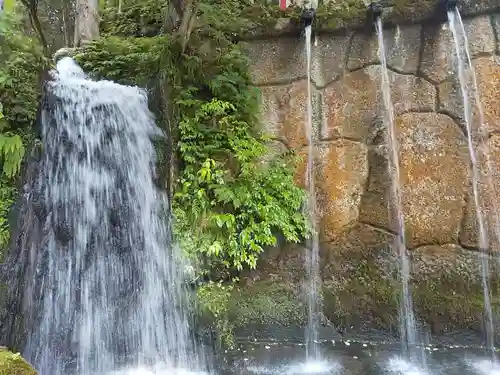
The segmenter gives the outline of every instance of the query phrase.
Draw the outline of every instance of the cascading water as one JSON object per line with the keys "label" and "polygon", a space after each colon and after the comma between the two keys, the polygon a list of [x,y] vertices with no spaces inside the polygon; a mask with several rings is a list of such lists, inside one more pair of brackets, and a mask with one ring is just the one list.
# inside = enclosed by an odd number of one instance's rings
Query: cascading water
{"label": "cascading water", "polygon": [[398,251],[400,260],[400,274],[402,291],[400,305],[400,329],[404,355],[412,362],[416,361],[425,363],[422,350],[417,352],[417,333],[415,320],[412,303],[412,297],[409,283],[410,279],[410,262],[406,247],[405,230],[405,221],[401,194],[399,160],[399,148],[394,121],[394,112],[391,95],[390,81],[388,73],[383,31],[383,26],[381,18],[377,17],[375,25],[378,39],[379,48],[378,48],[381,65],[381,87],[384,109],[384,121],[386,128],[389,173],[391,177],[390,201],[393,207],[389,207],[390,217],[394,219],[396,223],[396,232],[395,245]]}
{"label": "cascading water", "polygon": [[308,316],[308,324],[306,330],[306,360],[317,359],[319,354],[317,345],[318,339],[318,319],[319,315],[318,302],[319,268],[319,240],[317,228],[317,217],[316,196],[314,172],[314,152],[312,124],[312,103],[311,80],[311,44],[312,28],[310,25],[305,27],[305,36],[307,67],[307,108],[306,131],[308,142],[308,154],[306,176],[306,185],[308,193],[308,201],[307,207],[311,228],[311,237],[308,242],[307,259],[307,279],[308,287],[307,294]]}
{"label": "cascading water", "polygon": [[[480,199],[479,179],[478,160],[474,144],[473,136],[474,132],[472,120],[472,107],[469,100],[470,96],[469,85],[472,79],[475,100],[479,108],[480,117],[482,117],[482,109],[478,94],[478,89],[469,51],[467,38],[461,17],[457,7],[448,11],[448,16],[449,26],[452,32],[453,36],[456,55],[456,60],[458,75],[462,97],[465,123],[466,127],[468,149],[471,161],[472,179],[472,184],[477,223],[479,234],[479,246],[482,252],[479,252],[481,267],[481,275],[483,287],[485,322],[486,345],[493,359],[495,359],[493,314],[491,304],[491,296],[489,284],[489,257],[487,253],[489,246],[489,242],[485,219]],[[484,122],[483,118],[480,118],[480,127]],[[466,59],[468,63],[468,70],[466,70]],[[491,164],[489,163],[488,167],[491,168]],[[488,173],[490,177],[492,173]]]}
{"label": "cascading water", "polygon": [[[25,243],[33,255],[31,268],[35,271],[26,294],[39,297],[28,305],[35,322],[30,330],[25,355],[35,366],[41,375],[131,373],[143,367],[142,373],[175,374],[179,368],[196,369],[200,362],[189,337],[187,321],[183,309],[180,262],[171,244],[168,223],[168,201],[154,185],[155,152],[150,136],[162,136],[148,108],[146,93],[135,87],[122,86],[108,81],[90,81],[71,58],[64,58],[58,62],[53,81],[48,82],[42,118],[44,154],[37,189],[41,192],[44,203],[44,233]],[[143,370],[154,365],[154,370]]]}

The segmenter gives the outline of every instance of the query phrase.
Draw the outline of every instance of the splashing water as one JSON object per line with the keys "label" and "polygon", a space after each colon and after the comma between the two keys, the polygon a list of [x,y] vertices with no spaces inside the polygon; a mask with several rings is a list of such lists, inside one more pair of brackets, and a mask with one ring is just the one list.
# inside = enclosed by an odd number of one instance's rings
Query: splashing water
{"label": "splashing water", "polygon": [[387,369],[389,373],[396,375],[430,375],[427,371],[419,368],[414,364],[407,361],[401,358],[392,358],[387,365]]}
{"label": "splashing water", "polygon": [[402,201],[400,181],[399,158],[399,149],[394,120],[394,110],[392,104],[390,82],[387,66],[382,23],[380,16],[376,22],[376,29],[378,38],[379,50],[379,58],[381,62],[381,84],[384,108],[384,122],[387,129],[387,145],[389,154],[388,161],[389,172],[391,179],[390,201],[393,205],[393,209],[389,206],[389,212],[390,216],[395,218],[396,222],[396,235],[395,243],[400,259],[400,273],[402,292],[400,306],[400,330],[404,354],[412,361],[416,361],[418,357],[424,362],[423,351],[417,352],[417,335],[416,326],[413,309],[411,292],[409,283],[410,277],[410,261],[407,252],[405,234],[405,222]]}
{"label": "splashing water", "polygon": [[250,366],[246,368],[247,371],[259,375],[338,375],[342,373],[342,366],[336,362],[320,361],[310,361],[303,363],[299,363],[285,364],[280,366],[274,367]]}
{"label": "splashing water", "polygon": [[318,326],[319,310],[318,306],[319,268],[319,240],[317,228],[317,217],[316,196],[314,172],[314,153],[312,121],[312,103],[311,80],[311,43],[312,27],[308,25],[305,29],[307,68],[307,109],[306,132],[308,140],[308,154],[306,176],[306,185],[308,193],[308,198],[307,207],[311,228],[311,238],[308,242],[307,257],[307,286],[308,324],[306,330],[306,360],[314,359],[319,356],[317,343],[318,339]]}
{"label": "splashing water", "polygon": [[498,363],[499,362],[488,360],[481,360],[471,363],[469,363],[469,367],[471,367],[476,371],[478,375],[500,375],[500,367]]}
{"label": "splashing water", "polygon": [[[471,161],[473,194],[479,233],[479,246],[482,251],[479,254],[481,266],[481,274],[483,287],[485,322],[486,345],[492,357],[495,358],[494,343],[494,335],[493,316],[491,304],[491,296],[489,284],[489,257],[487,253],[489,246],[489,242],[485,219],[480,200],[478,161],[474,144],[472,122],[472,108],[469,100],[470,94],[468,85],[471,74],[473,77],[473,81],[476,101],[480,104],[477,92],[477,85],[472,67],[466,34],[459,11],[455,9],[448,11],[449,26],[452,31],[457,59],[456,63],[462,96],[467,137],[467,142]],[[466,58],[469,63],[469,71],[466,70],[465,62]],[[480,124],[484,124],[482,118]]]}
{"label": "splashing water", "polygon": [[[178,368],[199,369],[201,362],[189,338],[187,320],[183,309],[182,277],[179,273],[180,261],[170,242],[168,202],[154,184],[155,150],[149,137],[162,135],[149,111],[145,92],[135,87],[122,86],[108,81],[95,82],[87,79],[81,68],[71,58],[63,58],[57,65],[54,80],[48,83],[42,118],[44,150],[40,176],[35,188],[42,195],[44,231],[38,237],[23,241],[33,254],[31,267],[34,271],[25,295],[38,297],[26,309],[33,320],[24,354],[35,366],[41,375],[59,375],[74,373],[79,375],[104,374],[138,374],[185,373]],[[162,369],[153,366],[162,362]],[[26,234],[31,228],[24,228]]]}

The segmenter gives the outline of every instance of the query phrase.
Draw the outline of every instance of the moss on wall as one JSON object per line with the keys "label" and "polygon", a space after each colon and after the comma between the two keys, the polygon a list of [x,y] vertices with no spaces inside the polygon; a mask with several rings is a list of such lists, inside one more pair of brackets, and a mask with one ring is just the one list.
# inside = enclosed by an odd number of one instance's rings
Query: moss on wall
{"label": "moss on wall", "polygon": [[[357,328],[366,327],[377,330],[399,332],[399,308],[400,284],[396,275],[388,275],[387,270],[373,259],[354,260],[348,274],[326,275],[322,290],[324,316],[337,328],[350,327]],[[453,270],[448,275],[436,274],[431,277],[414,277],[411,287],[416,318],[431,330],[436,335],[468,329],[481,332],[484,313],[483,290],[479,277],[473,279],[457,270]],[[227,315],[229,322],[237,332],[251,326],[274,327],[274,331],[288,327],[304,327],[307,322],[306,307],[298,291],[301,287],[293,282],[281,281],[259,280],[250,285],[240,285],[234,288],[229,302]],[[492,280],[490,285],[493,296],[498,295],[500,288],[499,280]],[[494,311],[500,311],[500,298],[493,297],[492,306]]]}
{"label": "moss on wall", "polygon": [[367,8],[364,1],[360,0],[347,0],[345,1],[333,1],[319,7],[318,7],[316,16],[315,27],[320,30],[333,30],[342,28],[362,26],[365,22],[367,13]]}
{"label": "moss on wall", "polygon": [[364,259],[357,264],[351,277],[346,278],[344,282],[336,284],[330,283],[325,283],[323,290],[325,302],[325,315],[336,326],[341,327],[364,324],[383,329],[392,329],[398,324],[398,311],[397,286],[394,280],[386,278],[380,268],[373,260]]}
{"label": "moss on wall", "polygon": [[296,293],[297,289],[292,285],[279,283],[268,281],[262,281],[249,286],[242,286],[238,287],[233,291],[229,305],[229,318],[234,324],[235,329],[243,328],[249,325],[272,325],[288,327],[295,325],[303,325],[305,318],[305,307]]}
{"label": "moss on wall", "polygon": [[[472,329],[477,330],[481,329],[484,313],[484,301],[483,288],[479,280],[471,283],[465,278],[457,273],[451,277],[447,276],[421,282],[414,284],[413,288],[414,304],[417,315],[423,317],[433,333],[443,333],[463,329]],[[498,297],[499,281],[494,279],[490,286],[493,297],[491,301],[492,305],[493,311],[499,311],[500,305],[500,300]]]}
{"label": "moss on wall", "polygon": [[16,354],[9,351],[5,348],[0,348],[0,375],[37,375],[37,372],[24,360],[20,354]]}
{"label": "moss on wall", "polygon": [[394,0],[394,5],[391,10],[389,17],[393,23],[406,22],[417,22],[434,17],[437,12],[439,6],[439,2],[435,0],[421,0],[417,1],[407,0]]}

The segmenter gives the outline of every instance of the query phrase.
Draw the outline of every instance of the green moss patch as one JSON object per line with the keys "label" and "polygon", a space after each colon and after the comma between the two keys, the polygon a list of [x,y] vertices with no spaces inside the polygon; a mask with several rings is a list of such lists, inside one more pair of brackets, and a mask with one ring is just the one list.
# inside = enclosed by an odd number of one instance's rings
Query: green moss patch
{"label": "green moss patch", "polygon": [[241,286],[234,289],[229,306],[229,318],[234,324],[235,328],[244,328],[249,325],[283,326],[287,327],[295,325],[303,325],[306,316],[305,307],[296,293],[296,289],[292,285],[264,281],[245,287]]}
{"label": "green moss patch", "polygon": [[406,0],[394,0],[394,6],[390,15],[391,19],[393,23],[404,22],[418,22],[425,19],[432,17],[436,12],[438,4],[438,1],[434,0],[422,0],[418,1]]}
{"label": "green moss patch", "polygon": [[357,325],[361,323],[370,325],[377,328],[389,329],[395,327],[398,323],[398,305],[396,285],[394,281],[385,277],[378,266],[374,261],[365,259],[359,262],[351,273],[351,276],[342,281],[337,284],[327,283],[324,286],[323,291],[325,307],[325,314],[330,321],[336,326],[343,327],[353,325]]}
{"label": "green moss patch", "polygon": [[5,348],[0,348],[0,375],[37,375],[37,373],[22,357],[19,353],[16,354],[9,351]]}
{"label": "green moss patch", "polygon": [[343,28],[355,28],[363,25],[366,19],[367,9],[365,2],[361,0],[347,0],[345,1],[338,1],[330,2],[325,5],[318,7],[316,16],[317,16],[315,27],[320,30],[333,30]]}
{"label": "green moss patch", "polygon": [[[425,319],[434,333],[443,333],[456,330],[465,329],[480,329],[484,313],[484,298],[482,285],[479,280],[473,283],[467,283],[459,274],[454,277],[441,278],[438,280],[429,280],[414,285],[413,290],[414,306],[418,315]],[[491,286],[493,298],[491,302],[493,311],[497,311],[500,307],[500,300],[497,296],[498,284],[495,280]]]}

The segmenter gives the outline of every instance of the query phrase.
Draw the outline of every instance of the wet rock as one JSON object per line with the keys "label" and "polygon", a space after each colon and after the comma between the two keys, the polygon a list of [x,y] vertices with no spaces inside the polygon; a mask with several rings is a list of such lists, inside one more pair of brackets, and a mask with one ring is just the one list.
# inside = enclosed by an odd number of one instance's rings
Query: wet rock
{"label": "wet rock", "polygon": [[488,11],[492,13],[499,10],[499,4],[497,0],[478,0],[480,1],[472,0],[465,0],[459,3],[459,9],[461,12],[465,16],[488,12]]}
{"label": "wet rock", "polygon": [[257,85],[261,85],[280,82],[285,83],[302,78],[306,76],[306,64],[304,38],[283,38],[272,40],[263,40],[241,44],[249,57],[251,62],[251,73],[252,81]]}
{"label": "wet rock", "polygon": [[499,214],[500,210],[500,171],[500,135],[495,134],[484,144],[478,144],[476,149],[478,161],[478,183],[477,187],[478,195],[479,209],[482,219],[484,237],[481,239],[481,234],[476,205],[471,180],[468,186],[467,204],[465,208],[465,216],[462,225],[460,236],[460,243],[467,247],[478,248],[487,247],[495,251],[500,251],[500,218]]}
{"label": "wet rock", "polygon": [[[303,146],[308,144],[308,140],[306,131],[307,95],[307,81],[304,80],[283,86],[279,86],[265,87],[261,89],[262,105],[261,109],[262,117],[262,123],[265,131],[291,148],[299,149]],[[313,91],[313,105],[316,110],[318,99],[317,91]],[[316,114],[319,111],[313,110]]]}
{"label": "wet rock", "polygon": [[[312,62],[311,71],[312,79],[318,87],[323,87],[336,80],[345,72],[345,64],[350,43],[351,36],[349,34],[344,36],[332,36],[322,35],[318,36],[313,40],[312,53]],[[304,59],[306,58],[304,53]]]}
{"label": "wet rock", "polygon": [[[488,132],[500,132],[500,58],[496,57],[483,57],[475,60],[474,63],[480,99],[483,108],[485,125]],[[479,120],[477,109],[474,113],[474,122]]]}
{"label": "wet rock", "polygon": [[[426,322],[434,334],[447,333],[462,329],[470,329],[481,333],[484,310],[483,288],[481,280],[481,268],[477,253],[466,250],[456,245],[449,244],[440,246],[432,245],[421,247],[412,252],[413,292],[414,304],[417,314],[426,318]],[[492,257],[489,261],[491,267],[490,274],[490,285],[492,291],[498,288],[499,283],[497,263]],[[492,300],[492,306],[495,312],[500,305],[499,299],[495,296]],[[494,320],[499,319],[495,314]]]}
{"label": "wet rock", "polygon": [[[439,83],[449,79],[458,73],[455,64],[456,58],[455,43],[453,39],[453,35],[449,25],[446,23],[439,26],[433,25],[425,26],[424,30],[422,62],[420,67],[421,73],[433,81]],[[494,53],[495,47],[495,36],[488,16],[482,16],[464,20],[464,26],[468,40],[468,44],[470,52],[472,58],[478,55]]]}
{"label": "wet rock", "polygon": [[235,328],[241,330],[248,326],[282,326],[286,327],[302,325],[305,320],[305,299],[301,294],[300,285],[304,275],[305,250],[300,246],[286,246],[286,253],[277,248],[270,250],[261,260],[257,269],[242,275],[242,282],[233,292],[229,308],[230,320],[235,323]]}
{"label": "wet rock", "polygon": [[[367,154],[367,147],[362,143],[338,140],[327,144],[320,144],[315,150],[315,173],[318,217],[321,230],[320,235],[322,241],[327,241],[336,237],[357,220],[359,212],[359,205],[368,173]],[[302,162],[297,169],[297,177],[301,186],[305,186],[304,181],[307,165],[307,150],[304,149]]]}
{"label": "wet rock", "polygon": [[453,62],[456,58],[455,48],[454,47],[453,36],[448,24],[443,24],[438,26],[434,25],[425,26],[423,32],[423,46],[422,59],[420,69],[420,73],[434,82],[441,83],[455,73]]}
{"label": "wet rock", "polygon": [[[500,38],[500,14],[495,14],[497,15],[492,15],[492,23],[494,30],[495,36],[497,39]],[[496,52],[500,51],[500,44],[497,44],[496,51]]]}
{"label": "wet rock", "polygon": [[[500,131],[500,98],[498,94],[498,87],[500,87],[500,60],[496,57],[480,57],[473,61],[478,89],[477,93],[481,106],[478,108],[475,90],[472,79],[465,84],[468,92],[468,101],[471,112],[471,118],[470,125],[473,135],[474,140],[480,141],[483,138],[487,138],[487,133]],[[439,110],[448,113],[459,121],[465,133],[466,128],[462,93],[458,76],[453,76],[438,86],[439,100]]]}
{"label": "wet rock", "polygon": [[391,256],[390,245],[393,240],[393,236],[387,232],[365,225],[360,224],[354,226],[330,243],[321,245],[322,270],[324,309],[324,314],[335,325],[344,327],[365,325],[380,327],[390,327],[397,325],[397,304],[392,302],[394,287],[391,278],[391,261],[396,259]]}
{"label": "wet rock", "polygon": [[325,88],[322,94],[323,101],[322,105],[323,119],[321,130],[321,139],[334,139],[344,137],[361,141],[365,141],[373,130],[373,126],[378,122],[377,110],[378,102],[378,83],[374,82],[367,70],[374,71],[377,67],[369,67],[369,68],[346,74],[342,79]]}
{"label": "wet rock", "polygon": [[[370,66],[365,69],[346,74],[341,80],[325,88],[323,92],[323,103],[322,107],[323,117],[321,132],[321,139],[334,139],[343,137],[369,143],[380,127],[382,122],[380,80],[380,66]],[[420,78],[410,75],[405,75],[389,72],[389,76],[391,83],[391,94],[396,115],[410,111],[434,111],[436,100],[436,90],[430,83]]]}
{"label": "wet rock", "polygon": [[[421,25],[412,25],[412,26],[392,28],[384,32],[384,42],[386,50],[386,57],[388,66],[402,73],[416,73],[419,64]],[[370,37],[364,33],[357,33],[354,37],[348,62],[348,69],[353,70],[361,68],[371,64],[379,63],[378,50],[378,40],[376,35]]]}
{"label": "wet rock", "polygon": [[484,16],[481,16],[467,19],[463,21],[465,30],[467,37],[469,50],[472,57],[482,54],[492,54],[495,50],[495,36],[489,14]]}
{"label": "wet rock", "polygon": [[[457,240],[462,214],[463,201],[468,179],[468,156],[464,135],[449,116],[432,113],[408,113],[396,118],[397,134],[399,145],[400,178],[403,210],[405,218],[407,244],[411,247],[429,243],[452,243]],[[362,199],[360,216],[362,221],[380,227],[396,230],[396,221],[389,222],[387,211],[387,199],[390,195],[391,178],[388,174],[387,155],[382,145],[372,150],[370,156],[371,171],[369,184],[366,194]],[[395,213],[391,203],[391,212]],[[383,142],[384,136],[379,141]]]}

